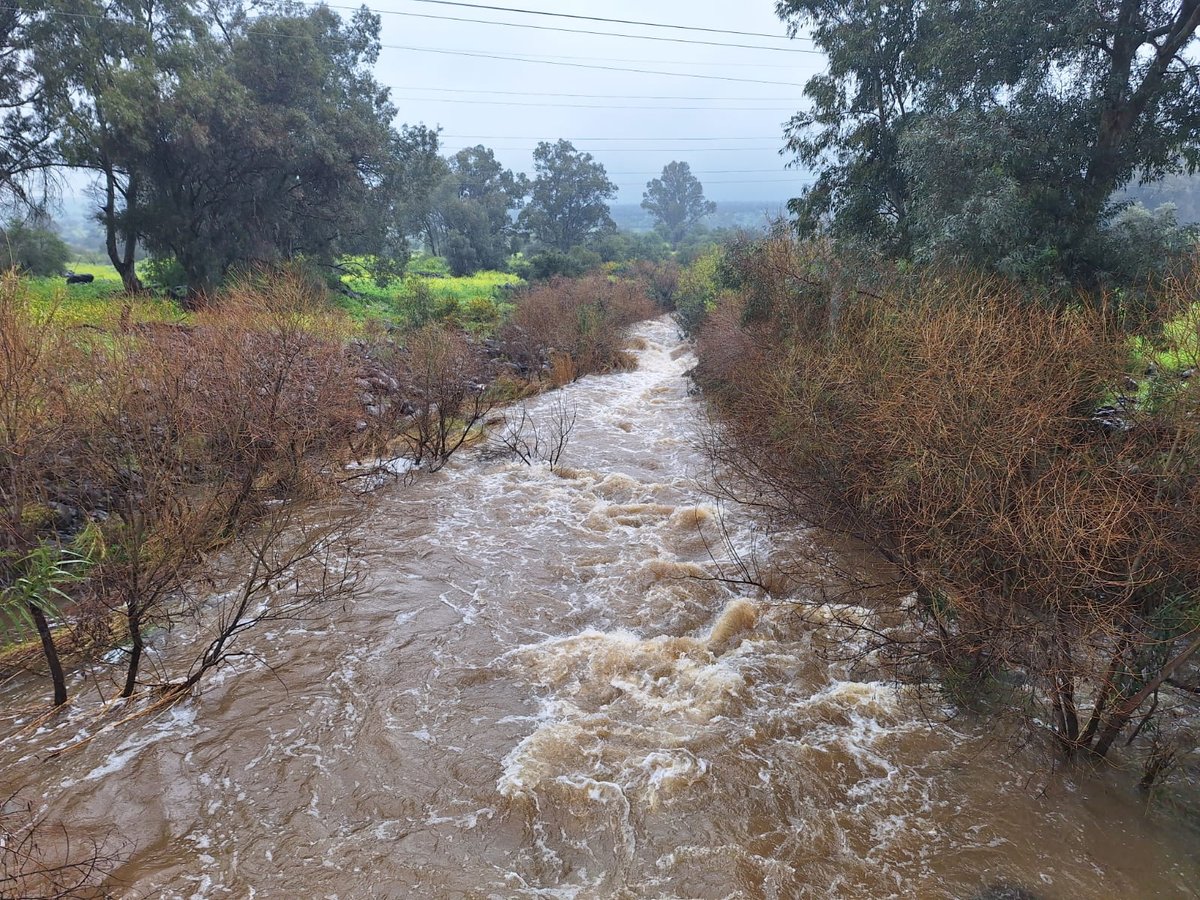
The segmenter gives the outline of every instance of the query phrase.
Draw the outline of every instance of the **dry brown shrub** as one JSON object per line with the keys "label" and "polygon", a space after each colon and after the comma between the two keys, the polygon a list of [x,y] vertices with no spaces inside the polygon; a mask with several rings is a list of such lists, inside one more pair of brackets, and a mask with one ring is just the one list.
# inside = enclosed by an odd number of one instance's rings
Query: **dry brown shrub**
{"label": "dry brown shrub", "polygon": [[[71,466],[71,453],[77,442],[76,430],[81,411],[74,407],[75,391],[70,375],[80,356],[52,314],[36,315],[30,309],[21,282],[14,272],[0,274],[0,551],[22,552],[32,547],[47,524],[42,514],[48,503],[65,499],[45,477],[48,470]],[[70,473],[64,471],[64,481],[70,483]]]}
{"label": "dry brown shrub", "polygon": [[1127,396],[1130,341],[1101,313],[1084,308],[1053,311],[1030,303],[1027,292],[997,279],[938,272],[864,291],[830,268],[816,278],[796,246],[763,247],[747,267],[754,287],[717,309],[701,334],[699,377],[721,410],[721,425],[711,444],[715,455],[765,507],[867,542],[903,571],[920,593],[913,639],[876,640],[905,674],[923,680],[935,668],[958,699],[1003,693],[1002,685],[1023,682],[1033,689],[1006,692],[1008,706],[1048,723],[1068,754],[1084,747],[1104,756],[1118,736],[1135,728],[1154,698],[1200,648],[1200,423],[1197,387],[1178,382],[1168,396],[1138,404]]}
{"label": "dry brown shrub", "polygon": [[77,407],[78,392],[70,374],[80,356],[52,314],[34,314],[16,272],[0,273],[0,615],[0,636],[6,643],[21,637],[10,633],[10,626],[28,620],[34,624],[53,684],[55,705],[67,701],[65,680],[51,624],[53,603],[46,590],[23,591],[15,587],[35,575],[39,549],[53,545],[58,530],[70,526],[79,483],[79,434],[87,412]]}
{"label": "dry brown shrub", "polygon": [[554,351],[550,353],[550,382],[558,388],[574,381],[578,377],[572,356],[568,352]]}
{"label": "dry brown shrub", "polygon": [[231,513],[253,496],[301,491],[309,473],[303,471],[306,460],[316,459],[314,454],[345,444],[361,415],[355,388],[356,369],[344,349],[348,326],[343,318],[329,310],[326,298],[299,276],[283,276],[263,283],[240,285],[226,295],[214,316],[200,318],[188,367],[197,390],[211,462],[237,484]]}
{"label": "dry brown shrub", "polygon": [[[196,317],[195,325],[143,327],[112,333],[66,330],[29,312],[18,282],[0,284],[0,497],[5,511],[0,529],[0,589],[6,589],[22,574],[14,563],[25,549],[66,545],[87,525],[90,562],[85,578],[73,582],[70,623],[78,636],[85,633],[99,654],[126,641],[124,695],[137,689],[147,631],[172,623],[182,591],[210,552],[259,520],[281,502],[316,498],[333,489],[328,454],[347,444],[361,417],[353,363],[345,349],[345,323],[304,280],[286,274],[242,283]],[[32,516],[30,510],[68,510],[64,516]],[[37,622],[50,659],[49,629]]]}
{"label": "dry brown shrub", "polygon": [[629,268],[628,276],[640,284],[644,293],[656,303],[660,309],[669,311],[674,308],[675,299],[678,292],[681,275],[680,265],[673,260],[658,261],[636,260]]}
{"label": "dry brown shrub", "polygon": [[[611,280],[601,274],[578,279],[559,278],[532,288],[519,296],[512,321],[501,336],[509,356],[529,371],[537,371],[547,364],[555,365],[555,383],[565,383],[562,379],[574,380],[587,374],[622,368],[621,352],[627,327],[657,314],[656,307],[637,283],[621,280]],[[555,353],[569,355],[571,366],[552,363]]]}
{"label": "dry brown shrub", "polygon": [[406,352],[400,356],[400,381],[412,404],[411,419],[401,434],[408,446],[408,455],[415,463],[433,470],[440,468],[466,443],[476,437],[481,424],[496,404],[488,388],[488,361],[481,348],[462,333],[431,323],[410,334],[406,341]]}
{"label": "dry brown shrub", "polygon": [[116,337],[87,356],[89,369],[75,376],[94,386],[92,426],[87,443],[91,479],[103,491],[105,519],[100,529],[106,549],[88,581],[99,610],[120,613],[130,644],[122,695],[136,691],[148,629],[169,625],[176,612],[176,599],[206,553],[261,516],[272,502],[316,497],[328,484],[322,452],[345,443],[358,418],[352,370],[342,344],[341,323],[324,311],[320,300],[303,281],[287,276],[235,286],[221,302],[204,310],[193,327],[145,330]]}

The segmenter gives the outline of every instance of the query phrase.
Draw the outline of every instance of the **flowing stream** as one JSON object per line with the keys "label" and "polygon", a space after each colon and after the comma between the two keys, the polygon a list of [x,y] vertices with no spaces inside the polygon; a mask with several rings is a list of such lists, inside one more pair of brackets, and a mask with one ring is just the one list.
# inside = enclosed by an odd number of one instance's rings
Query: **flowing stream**
{"label": "flowing stream", "polygon": [[[82,832],[110,827],[126,843],[117,896],[181,898],[972,898],[987,885],[1020,884],[1040,898],[1200,897],[1200,837],[1163,814],[1149,815],[1126,774],[1054,776],[1045,763],[964,723],[930,724],[893,685],[826,660],[814,646],[818,633],[782,597],[771,602],[692,575],[710,571],[723,540],[714,509],[695,479],[705,466],[695,442],[702,409],[682,375],[695,361],[669,321],[638,325],[638,370],[585,379],[531,405],[535,419],[561,400],[578,408],[578,420],[561,471],[466,453],[439,473],[383,489],[362,536],[370,577],[368,593],[325,622],[249,635],[275,661],[211,683],[199,697],[49,760],[46,749],[65,743],[78,727],[70,717],[36,735],[10,736],[28,717],[33,695],[2,694],[0,783],[41,801],[48,814]],[[734,546],[754,540],[754,520],[742,511],[728,521]]]}

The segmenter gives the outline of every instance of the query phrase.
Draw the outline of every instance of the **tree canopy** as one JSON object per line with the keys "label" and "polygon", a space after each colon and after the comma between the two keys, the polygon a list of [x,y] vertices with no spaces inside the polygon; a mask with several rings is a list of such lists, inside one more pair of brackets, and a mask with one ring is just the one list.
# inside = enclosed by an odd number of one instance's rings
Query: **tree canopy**
{"label": "tree canopy", "polygon": [[564,252],[582,243],[590,236],[616,229],[606,202],[616,196],[617,188],[608,178],[604,166],[589,153],[578,151],[568,140],[560,140],[555,143],[540,142],[533,153],[536,176],[532,183],[529,203],[520,213],[519,224],[534,236],[541,244]]}
{"label": "tree canopy", "polygon": [[780,0],[776,10],[795,32],[804,28],[829,57],[828,71],[810,79],[805,90],[810,106],[788,123],[788,142],[798,161],[817,170],[817,182],[791,204],[803,232],[827,227],[836,237],[866,240],[897,255],[965,261],[1019,274],[1051,273],[1085,280],[1105,271],[1113,193],[1134,179],[1151,180],[1176,171],[1194,172],[1200,162],[1200,72],[1191,54],[1200,20],[1200,5],[1192,0],[1130,0],[1087,6],[1069,0],[1000,0],[881,3],[876,0]]}
{"label": "tree canopy", "polygon": [[[364,9],[344,19],[328,7],[187,0],[39,0],[11,22],[15,50],[0,67],[0,92],[33,98],[20,109],[45,129],[45,164],[85,170],[95,174],[108,254],[130,291],[139,287],[133,259],[138,246],[179,261],[193,290],[209,290],[234,268],[298,257],[328,264],[344,253],[369,254],[385,261],[405,257],[405,236],[419,231],[421,185],[428,192],[446,170],[437,153],[436,131],[392,127],[397,112],[371,72],[379,51],[379,19]],[[16,164],[0,158],[0,180],[12,194],[20,189]],[[437,174],[417,184],[430,157],[437,160]]]}
{"label": "tree canopy", "polygon": [[512,252],[516,229],[512,213],[520,207],[529,190],[528,178],[501,166],[491,149],[479,145],[458,151],[448,160],[445,175],[435,191],[427,234],[431,250],[447,259],[453,274],[460,275],[486,268],[500,268]]}
{"label": "tree canopy", "polygon": [[37,18],[28,5],[12,4],[0,8],[0,65],[0,204],[18,203],[28,205],[36,200],[38,192],[32,188],[40,181],[44,185],[55,162],[53,147],[54,130],[46,114],[46,93],[34,73]]}
{"label": "tree canopy", "polygon": [[194,287],[212,288],[232,267],[301,256],[328,262],[345,253],[383,252],[388,234],[376,188],[383,182],[391,159],[391,121],[396,112],[368,72],[378,50],[378,18],[361,11],[347,24],[325,7],[300,14],[257,17],[254,28],[232,39],[223,52],[200,70],[180,74],[179,87],[143,121],[151,134],[127,155],[131,168],[144,174],[142,228],[149,250],[176,256]]}
{"label": "tree canopy", "polygon": [[36,85],[43,119],[52,130],[55,163],[92,172],[97,177],[102,197],[99,216],[105,228],[108,256],[130,290],[140,287],[134,270],[134,253],[142,230],[140,193],[145,183],[130,157],[149,152],[154,116],[170,98],[171,85],[202,65],[201,59],[217,49],[198,11],[188,0],[160,0],[156,2],[43,0],[30,6],[33,16],[28,26],[32,56],[30,75]]}
{"label": "tree canopy", "polygon": [[61,238],[52,230],[50,221],[42,214],[36,212],[25,220],[15,219],[0,229],[0,269],[15,268],[36,276],[47,276],[63,274],[69,255],[68,248]]}
{"label": "tree canopy", "polygon": [[664,166],[661,176],[648,182],[641,205],[655,218],[657,226],[672,245],[678,245],[685,235],[701,223],[703,219],[716,211],[716,204],[705,199],[702,184],[691,172],[689,163],[674,161]]}

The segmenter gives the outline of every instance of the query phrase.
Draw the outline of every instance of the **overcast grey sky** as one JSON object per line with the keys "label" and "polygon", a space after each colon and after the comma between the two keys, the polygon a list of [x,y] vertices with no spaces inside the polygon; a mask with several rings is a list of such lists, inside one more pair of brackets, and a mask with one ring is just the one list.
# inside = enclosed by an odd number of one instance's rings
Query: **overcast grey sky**
{"label": "overcast grey sky", "polygon": [[[640,203],[645,184],[672,160],[686,160],[704,183],[708,197],[719,200],[781,201],[797,194],[805,174],[783,168],[789,157],[781,156],[782,125],[801,102],[801,85],[825,62],[805,40],[787,40],[784,24],[774,15],[774,1],[610,0],[602,5],[578,0],[474,0],[488,5],[767,34],[773,38],[697,33],[440,5],[412,0],[368,0],[368,5],[382,16],[382,50],[377,69],[378,80],[390,87],[402,122],[442,127],[446,152],[481,143],[493,148],[503,163],[519,171],[532,172],[531,150],[538,141],[567,138],[602,161],[621,190],[617,203]],[[535,26],[753,46],[760,49],[681,43],[427,18],[431,15]],[[572,66],[456,55],[401,48],[421,48],[541,59]],[[700,78],[577,67],[582,65],[676,72]],[[566,98],[552,94],[596,95]]]}

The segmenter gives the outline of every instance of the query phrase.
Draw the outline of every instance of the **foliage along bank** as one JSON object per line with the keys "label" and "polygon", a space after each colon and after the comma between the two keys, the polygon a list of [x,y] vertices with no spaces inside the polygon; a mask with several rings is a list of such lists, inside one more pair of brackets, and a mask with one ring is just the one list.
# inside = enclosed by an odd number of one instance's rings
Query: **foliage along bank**
{"label": "foliage along bank", "polygon": [[[710,267],[718,276],[684,308],[698,334],[697,380],[717,413],[709,447],[728,495],[763,507],[784,530],[812,527],[871,548],[915,599],[897,605],[887,587],[846,575],[850,599],[832,607],[849,646],[877,655],[903,682],[941,685],[937,702],[1015,725],[1019,734],[1046,737],[1066,759],[1116,758],[1132,761],[1145,788],[1195,766],[1200,705],[1200,379],[1191,377],[1200,358],[1200,308],[1194,305],[1200,269],[1193,259],[1155,290],[1150,299],[1160,318],[1136,339],[1113,320],[1102,295],[1061,309],[1027,285],[958,270],[856,265],[821,245],[778,237],[728,248]],[[802,595],[825,596],[800,559],[781,564]]]}

